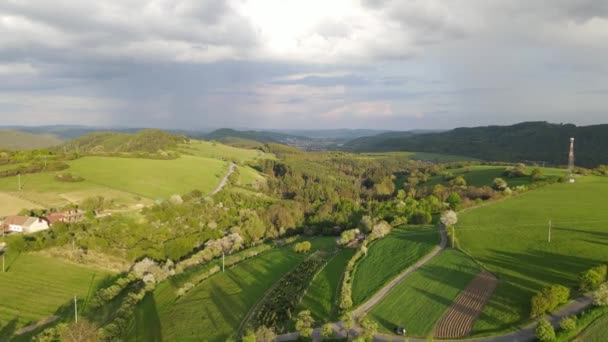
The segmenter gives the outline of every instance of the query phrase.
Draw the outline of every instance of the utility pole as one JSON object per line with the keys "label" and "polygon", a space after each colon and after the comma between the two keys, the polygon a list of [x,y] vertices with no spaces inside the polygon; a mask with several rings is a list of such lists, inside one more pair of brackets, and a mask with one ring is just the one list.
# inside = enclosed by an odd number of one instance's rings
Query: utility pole
{"label": "utility pole", "polygon": [[223,250],[222,252],[222,272],[226,271],[225,270],[225,254]]}
{"label": "utility pole", "polygon": [[451,241],[452,249],[454,249],[454,245],[455,233],[455,229],[452,225],[451,230]]}
{"label": "utility pole", "polygon": [[551,234],[552,222],[550,219],[549,223],[548,238],[548,242],[551,243]]}
{"label": "utility pole", "polygon": [[21,176],[22,175],[18,174],[18,191],[21,191]]}
{"label": "utility pole", "polygon": [[75,294],[74,298],[74,302],[75,316],[75,323],[78,323],[78,315],[77,298]]}

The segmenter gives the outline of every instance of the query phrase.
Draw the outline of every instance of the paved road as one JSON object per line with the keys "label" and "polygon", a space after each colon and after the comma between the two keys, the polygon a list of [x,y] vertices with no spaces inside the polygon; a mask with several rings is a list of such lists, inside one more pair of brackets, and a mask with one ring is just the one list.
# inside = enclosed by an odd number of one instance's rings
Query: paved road
{"label": "paved road", "polygon": [[212,193],[212,195],[214,195],[220,192],[228,183],[229,178],[233,173],[235,170],[236,166],[237,165],[232,162],[230,162],[230,165],[228,173],[227,173],[218,186]]}

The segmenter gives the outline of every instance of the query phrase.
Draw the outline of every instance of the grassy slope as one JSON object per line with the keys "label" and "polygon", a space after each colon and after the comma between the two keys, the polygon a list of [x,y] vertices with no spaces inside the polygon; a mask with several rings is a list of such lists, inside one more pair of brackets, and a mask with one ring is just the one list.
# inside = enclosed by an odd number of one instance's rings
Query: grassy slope
{"label": "grassy slope", "polygon": [[201,157],[225,160],[232,160],[239,164],[260,158],[265,157],[265,154],[261,151],[253,149],[247,149],[230,146],[215,142],[201,141],[192,140],[189,144],[183,144],[179,146],[178,150],[190,154]]}
{"label": "grassy slope", "polygon": [[[517,197],[463,213],[457,228],[461,247],[499,277],[500,281],[496,292],[477,323],[474,332],[488,334],[512,328],[513,324],[527,322],[529,315],[529,301],[537,290],[552,283],[562,284],[569,287],[576,287],[578,273],[608,260],[606,249],[608,245],[608,213],[605,209],[605,199],[608,195],[608,178],[590,177],[580,178],[575,184],[558,184],[530,192]],[[548,221],[553,221],[552,242],[547,243]]]}
{"label": "grassy slope", "polygon": [[0,193],[0,217],[17,214],[21,209],[27,208],[28,209],[39,208],[40,206],[34,203],[27,200],[16,197],[6,193]]}
{"label": "grassy slope", "polygon": [[431,334],[436,322],[440,319],[456,297],[468,284],[480,270],[479,266],[461,252],[451,249],[447,249],[434,258],[403,281],[380,302],[370,313],[370,318],[378,322],[380,331],[391,332],[397,326],[406,327],[410,336],[424,337]]}
{"label": "grassy slope", "polygon": [[62,141],[56,136],[49,134],[35,134],[26,132],[10,130],[0,130],[0,149],[10,149],[12,150],[29,149],[45,148],[61,144]]}
{"label": "grassy slope", "polygon": [[8,254],[6,258],[7,272],[0,274],[0,322],[3,327],[0,331],[0,337],[10,335],[16,330],[24,326],[38,321],[54,314],[63,305],[70,304],[75,294],[83,301],[94,293],[101,282],[105,281],[110,274],[106,271],[64,262],[54,259],[37,255],[27,254],[14,255]]}
{"label": "grassy slope", "polygon": [[355,306],[362,303],[376,292],[384,285],[408,267],[427,254],[439,243],[439,235],[437,231],[434,227],[416,227],[409,226],[395,228],[388,236],[375,242],[370,246],[366,257],[361,260],[356,268],[353,279],[353,301]]}
{"label": "grassy slope", "polygon": [[292,252],[288,249],[282,249],[268,252],[259,257],[241,263],[223,273],[215,275],[192,290],[183,298],[176,300],[175,293],[177,289],[172,286],[170,282],[161,283],[152,296],[147,296],[142,307],[137,311],[138,321],[144,323],[137,327],[138,337],[131,336],[133,340],[150,340],[146,334],[150,333],[147,328],[153,322],[161,322],[158,331],[153,333],[157,338],[160,333],[162,340],[192,340],[203,336],[212,341],[223,341],[236,332],[241,322],[252,307],[277,280],[296,265],[303,260],[304,256]]}
{"label": "grassy slope", "polygon": [[[53,207],[81,201],[86,198],[99,195],[115,199],[118,204],[132,205],[138,203],[150,203],[150,199],[167,198],[173,194],[183,194],[195,189],[199,189],[205,193],[210,192],[217,186],[227,170],[227,163],[220,160],[197,157],[185,156],[175,160],[161,160],[126,158],[96,157],[86,157],[70,162],[70,168],[66,171],[85,178],[84,182],[70,183],[57,181],[54,177],[56,173],[47,173],[31,174],[22,176],[22,192],[17,192],[17,177],[0,178],[0,194],[5,193],[0,199],[0,205],[13,207],[8,214],[13,213],[17,206],[11,202],[11,197],[17,197],[30,202],[47,207]],[[17,212],[24,205],[31,206],[26,203],[18,204]]]}
{"label": "grassy slope", "polygon": [[[445,170],[455,175],[462,175],[466,180],[468,185],[475,186],[491,186],[494,179],[497,178],[501,178],[505,179],[510,187],[530,184],[532,181],[530,177],[507,178],[501,174],[507,169],[503,166],[475,165],[468,168]],[[541,168],[544,176],[561,176],[565,174],[567,170],[554,168]],[[450,183],[443,180],[441,175],[431,177],[426,183],[419,184],[422,186],[432,186],[438,184],[446,185]],[[400,188],[405,180],[402,176],[396,183]],[[533,169],[529,167],[527,172],[529,172]],[[471,171],[467,172],[465,171],[469,168]]]}
{"label": "grassy slope", "polygon": [[608,336],[608,313],[599,318],[579,335],[574,341],[597,342],[602,342],[606,341],[606,337]]}
{"label": "grassy slope", "polygon": [[355,252],[355,249],[342,249],[338,254],[331,259],[322,271],[318,274],[309,287],[297,311],[306,310],[310,310],[317,322],[337,321],[337,311],[335,307],[337,302],[338,290],[340,285],[340,281],[346,265]]}
{"label": "grassy slope", "polygon": [[197,188],[204,193],[211,192],[219,183],[227,170],[227,163],[219,160],[206,158],[187,156],[183,156],[175,160],[161,160],[126,158],[88,157],[79,159],[70,163],[70,171],[91,181],[109,187],[122,190],[153,199],[160,198],[167,198],[173,194],[182,194]]}

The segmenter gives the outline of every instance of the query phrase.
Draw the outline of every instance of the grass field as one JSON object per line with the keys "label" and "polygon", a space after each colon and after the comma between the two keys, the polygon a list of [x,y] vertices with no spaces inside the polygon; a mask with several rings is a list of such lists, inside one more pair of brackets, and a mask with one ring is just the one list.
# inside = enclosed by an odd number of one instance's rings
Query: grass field
{"label": "grass field", "polygon": [[370,318],[379,323],[379,330],[386,332],[392,332],[396,326],[407,328],[408,336],[425,337],[432,333],[434,326],[451,304],[456,297],[467,285],[481,269],[475,262],[459,251],[451,249],[446,249],[421,268],[413,273],[388,294],[369,314]]}
{"label": "grass field", "polygon": [[605,342],[607,338],[608,334],[608,314],[604,314],[588,327],[578,336],[573,341],[588,342]]}
{"label": "grass field", "polygon": [[7,193],[0,193],[0,217],[17,214],[21,209],[27,208],[30,209],[39,208],[40,206],[34,203],[24,199],[11,195]]}
{"label": "grass field", "polygon": [[[464,177],[468,185],[473,186],[491,186],[494,179],[497,178],[501,178],[505,179],[510,187],[525,185],[532,183],[532,179],[528,176],[513,178],[506,178],[503,173],[507,167],[502,166],[480,165],[474,165],[467,168],[451,169],[444,171],[451,173],[456,176],[460,175]],[[545,177],[557,177],[565,175],[567,171],[563,169],[551,168],[540,168]],[[440,174],[436,176],[430,177],[428,181],[419,185],[422,186],[433,186],[437,184],[447,185],[449,182],[444,180]],[[395,183],[398,188],[403,188],[403,183],[407,180],[402,176],[396,178]],[[533,169],[528,166],[528,173]]]}
{"label": "grass field", "polygon": [[[70,168],[65,171],[83,177],[85,181],[73,183],[56,181],[54,173],[41,173],[21,176],[22,190],[18,192],[18,177],[0,178],[0,211],[5,215],[14,214],[24,207],[30,208],[34,206],[53,207],[63,206],[70,203],[77,203],[89,197],[100,196],[113,199],[119,205],[149,204],[155,199],[169,197],[174,194],[183,194],[195,189],[200,190],[204,193],[209,193],[218,185],[228,169],[227,162],[215,159],[187,156],[172,160],[162,160],[102,157],[85,157],[69,162]],[[253,181],[254,175],[247,174],[246,181]],[[17,202],[14,197],[20,198],[22,202]]]}
{"label": "grass field", "polygon": [[[304,255],[293,253],[290,249],[287,248],[268,252],[259,257],[245,261],[229,269],[224,273],[217,274],[199,285],[178,301],[175,296],[176,289],[168,281],[159,285],[152,296],[146,296],[143,305],[137,309],[138,322],[144,323],[137,327],[137,336],[132,336],[131,340],[168,340],[177,341],[196,340],[204,336],[207,341],[224,341],[229,337],[236,333],[241,322],[253,306],[275,282],[304,259]],[[153,322],[161,322],[156,332],[149,328]]]}
{"label": "grass field", "polygon": [[[474,334],[491,334],[510,329],[529,320],[530,298],[542,287],[555,283],[573,288],[577,287],[577,277],[580,272],[608,260],[608,212],[605,207],[605,200],[608,196],[608,178],[588,176],[577,180],[575,184],[566,183],[553,185],[523,194],[514,198],[465,212],[460,215],[460,221],[456,228],[461,247],[499,277],[498,288],[475,326]],[[551,244],[548,240],[548,224],[552,220]]]}
{"label": "grass field", "polygon": [[178,151],[184,152],[196,156],[214,159],[224,160],[228,161],[231,160],[239,164],[260,158],[274,157],[275,156],[268,155],[259,150],[239,148],[222,144],[217,142],[201,141],[193,140],[188,144],[183,144],[179,146]]}
{"label": "grass field", "polygon": [[426,161],[438,163],[442,163],[464,161],[479,161],[479,159],[464,156],[452,155],[441,154],[420,152],[415,152],[408,157],[413,160]]}
{"label": "grass field", "polygon": [[370,245],[367,255],[362,259],[356,267],[353,278],[353,302],[355,306],[360,304],[370,297],[389,281],[418,260],[428,253],[439,244],[439,235],[436,227],[426,226],[417,227],[411,226],[396,227],[388,236],[377,241]]}
{"label": "grass field", "polygon": [[70,163],[70,172],[83,177],[92,182],[116,189],[125,191],[152,199],[167,198],[174,194],[184,194],[196,188],[204,193],[209,193],[217,186],[227,171],[229,165],[221,160],[199,157],[183,156],[174,160],[161,160],[126,158],[88,157],[78,159]]}
{"label": "grass field", "polygon": [[84,302],[93,294],[100,284],[108,280],[111,274],[105,271],[64,262],[59,260],[32,254],[24,254],[14,255],[9,253],[6,257],[7,273],[0,273],[0,340],[11,335],[20,328],[55,314],[61,306],[70,305],[74,295]]}
{"label": "grass field", "polygon": [[330,260],[323,270],[318,274],[309,287],[297,311],[306,310],[310,310],[317,323],[337,320],[338,313],[336,308],[339,286],[346,265],[355,252],[355,249],[346,248],[342,250]]}

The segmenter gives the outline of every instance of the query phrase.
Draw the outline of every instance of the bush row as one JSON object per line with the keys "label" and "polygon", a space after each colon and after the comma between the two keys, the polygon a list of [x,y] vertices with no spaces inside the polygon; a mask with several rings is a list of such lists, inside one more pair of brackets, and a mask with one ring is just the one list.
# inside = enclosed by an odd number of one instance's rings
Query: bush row
{"label": "bush row", "polygon": [[268,294],[254,316],[255,326],[264,326],[274,328],[279,332],[284,323],[289,321],[295,313],[296,308],[313,278],[323,267],[327,263],[327,258],[318,253],[308,258],[294,269],[285,275]]}

